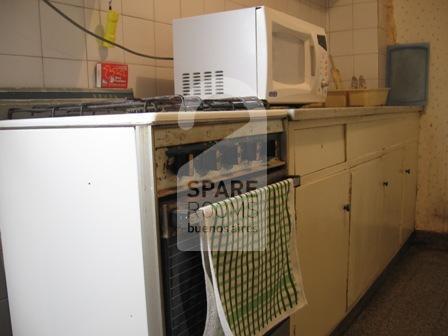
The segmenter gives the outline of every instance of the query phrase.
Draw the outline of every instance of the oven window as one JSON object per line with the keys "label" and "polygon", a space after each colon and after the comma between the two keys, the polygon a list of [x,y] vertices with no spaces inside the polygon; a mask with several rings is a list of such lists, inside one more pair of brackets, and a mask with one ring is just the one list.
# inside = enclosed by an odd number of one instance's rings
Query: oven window
{"label": "oven window", "polygon": [[306,37],[296,31],[287,28],[278,24],[274,23],[272,28],[273,32],[272,40],[273,70],[273,77],[274,81],[290,85],[296,85],[304,83],[305,79],[305,41]]}

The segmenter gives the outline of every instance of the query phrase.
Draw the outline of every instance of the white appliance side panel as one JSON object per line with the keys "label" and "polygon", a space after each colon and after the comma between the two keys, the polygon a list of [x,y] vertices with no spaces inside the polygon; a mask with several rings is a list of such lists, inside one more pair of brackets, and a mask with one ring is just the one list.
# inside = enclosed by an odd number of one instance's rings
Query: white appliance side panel
{"label": "white appliance side panel", "polygon": [[136,336],[148,336],[143,265],[135,136],[134,128],[124,128],[101,128],[14,130],[0,132],[0,225],[13,330],[14,336],[78,336],[82,335],[113,336],[131,335]]}
{"label": "white appliance side panel", "polygon": [[[256,36],[256,8],[248,8],[176,20],[173,25],[174,47],[175,94],[182,94],[183,74],[197,72],[201,74],[207,72],[224,71],[224,96],[257,96],[257,63]],[[203,97],[220,96],[213,95],[202,95]]]}

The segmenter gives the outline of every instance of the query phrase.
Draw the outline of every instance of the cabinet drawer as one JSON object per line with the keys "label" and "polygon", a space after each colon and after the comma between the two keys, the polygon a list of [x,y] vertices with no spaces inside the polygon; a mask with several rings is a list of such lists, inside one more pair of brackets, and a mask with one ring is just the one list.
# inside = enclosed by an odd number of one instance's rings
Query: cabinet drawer
{"label": "cabinet drawer", "polygon": [[418,135],[419,124],[418,115],[405,117],[367,122],[361,122],[347,125],[347,155],[349,160],[380,151],[387,147],[399,144],[410,140],[417,139]]}
{"label": "cabinet drawer", "polygon": [[345,125],[336,125],[338,126],[321,127],[298,130],[294,130],[294,140],[293,144],[294,156],[294,168],[295,174],[304,175],[344,162],[346,161],[345,148]]}

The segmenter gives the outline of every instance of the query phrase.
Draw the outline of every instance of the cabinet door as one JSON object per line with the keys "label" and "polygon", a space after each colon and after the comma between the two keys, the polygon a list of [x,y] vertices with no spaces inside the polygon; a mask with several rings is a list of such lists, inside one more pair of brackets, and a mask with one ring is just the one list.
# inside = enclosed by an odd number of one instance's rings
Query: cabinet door
{"label": "cabinet door", "polygon": [[383,206],[383,225],[381,231],[381,238],[380,263],[381,271],[386,267],[399,249],[400,245],[400,231],[402,211],[402,197],[403,175],[402,170],[403,154],[404,150],[400,149],[385,155],[382,159],[383,183],[383,193],[384,197]]}
{"label": "cabinet door", "polygon": [[305,295],[308,301],[308,305],[296,313],[293,322],[295,326],[293,335],[301,336],[321,336],[328,335],[345,316],[346,308],[347,275],[348,257],[349,213],[344,210],[344,205],[349,204],[349,197],[350,177],[349,173],[342,173],[299,188],[296,194],[296,205],[298,229],[297,241],[303,278]]}
{"label": "cabinet door", "polygon": [[401,236],[401,244],[404,244],[415,229],[416,193],[417,195],[417,179],[418,157],[418,143],[413,143],[406,146],[404,151],[403,168],[403,194],[402,213]]}
{"label": "cabinet door", "polygon": [[383,181],[382,162],[380,158],[372,161],[355,168],[352,172],[352,190],[350,230],[349,270],[348,293],[348,306],[352,307],[365,292],[372,283],[378,274],[380,268],[381,242],[382,221]]}

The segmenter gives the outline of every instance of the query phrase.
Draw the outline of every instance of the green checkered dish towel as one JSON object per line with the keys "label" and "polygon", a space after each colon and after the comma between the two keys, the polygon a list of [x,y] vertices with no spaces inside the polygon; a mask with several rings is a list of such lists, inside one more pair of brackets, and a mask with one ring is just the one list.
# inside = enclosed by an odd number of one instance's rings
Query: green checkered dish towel
{"label": "green checkered dish towel", "polygon": [[202,256],[206,282],[208,311],[204,336],[222,335],[249,336],[264,334],[306,304],[295,243],[294,185],[291,178],[202,208],[203,218],[201,236]]}

